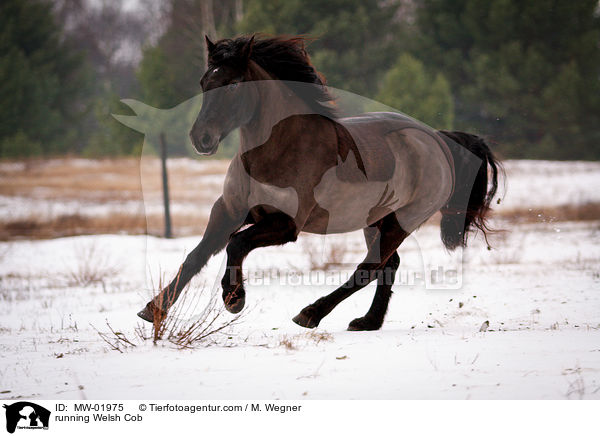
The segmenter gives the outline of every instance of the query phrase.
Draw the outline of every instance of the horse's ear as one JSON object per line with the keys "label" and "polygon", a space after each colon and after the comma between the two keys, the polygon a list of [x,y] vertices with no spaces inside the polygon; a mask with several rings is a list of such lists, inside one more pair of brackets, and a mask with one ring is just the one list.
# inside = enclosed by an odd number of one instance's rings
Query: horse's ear
{"label": "horse's ear", "polygon": [[242,58],[243,59],[247,62],[250,58],[252,51],[254,43],[255,35],[253,35],[244,45],[241,50],[240,54]]}
{"label": "horse's ear", "polygon": [[209,53],[213,51],[215,47],[215,44],[209,39],[208,35],[205,35],[205,38],[207,49]]}

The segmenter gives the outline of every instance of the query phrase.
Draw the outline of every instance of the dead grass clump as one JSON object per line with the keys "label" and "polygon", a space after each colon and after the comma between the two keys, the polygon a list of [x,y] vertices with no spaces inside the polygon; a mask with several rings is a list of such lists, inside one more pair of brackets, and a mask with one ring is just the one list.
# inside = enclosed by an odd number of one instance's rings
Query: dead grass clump
{"label": "dead grass clump", "polygon": [[291,336],[285,335],[280,338],[278,345],[287,349],[288,350],[296,350],[304,346],[315,344],[319,344],[323,342],[333,342],[333,335],[324,331],[310,330],[308,332]]}
{"label": "dead grass clump", "polygon": [[317,344],[321,343],[322,342],[332,342],[333,340],[333,335],[329,333],[321,331],[313,330],[310,331],[304,334],[308,339]]}
{"label": "dead grass clump", "polygon": [[281,346],[289,350],[296,350],[296,346],[293,341],[293,339],[286,336],[280,339],[279,346]]}

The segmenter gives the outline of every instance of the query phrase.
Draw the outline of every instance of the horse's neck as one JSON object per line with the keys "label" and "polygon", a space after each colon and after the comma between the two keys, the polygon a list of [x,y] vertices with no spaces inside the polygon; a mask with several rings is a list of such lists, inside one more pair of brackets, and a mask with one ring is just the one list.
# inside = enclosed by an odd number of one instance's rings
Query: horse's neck
{"label": "horse's neck", "polygon": [[243,153],[263,144],[268,140],[275,125],[283,121],[293,115],[304,114],[309,114],[313,112],[308,105],[281,81],[275,80],[257,65],[255,65],[255,70],[258,74],[253,75],[253,79],[257,80],[256,85],[258,90],[259,100],[256,114],[249,123],[241,127],[241,143],[240,152]]}

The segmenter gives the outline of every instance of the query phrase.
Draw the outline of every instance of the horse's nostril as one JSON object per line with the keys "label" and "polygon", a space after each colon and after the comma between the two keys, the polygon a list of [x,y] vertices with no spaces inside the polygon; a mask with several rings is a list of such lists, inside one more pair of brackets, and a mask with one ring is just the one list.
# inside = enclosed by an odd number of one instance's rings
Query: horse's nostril
{"label": "horse's nostril", "polygon": [[205,147],[206,146],[210,143],[211,138],[209,134],[207,133],[205,133],[202,138],[202,143]]}

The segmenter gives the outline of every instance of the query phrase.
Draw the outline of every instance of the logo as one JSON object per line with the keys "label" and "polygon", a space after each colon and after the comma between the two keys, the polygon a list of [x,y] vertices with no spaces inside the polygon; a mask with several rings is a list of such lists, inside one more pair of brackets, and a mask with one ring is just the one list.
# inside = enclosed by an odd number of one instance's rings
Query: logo
{"label": "logo", "polygon": [[14,433],[16,429],[48,429],[51,412],[48,410],[34,403],[22,401],[9,405],[2,405],[6,410],[6,428],[9,433]]}

